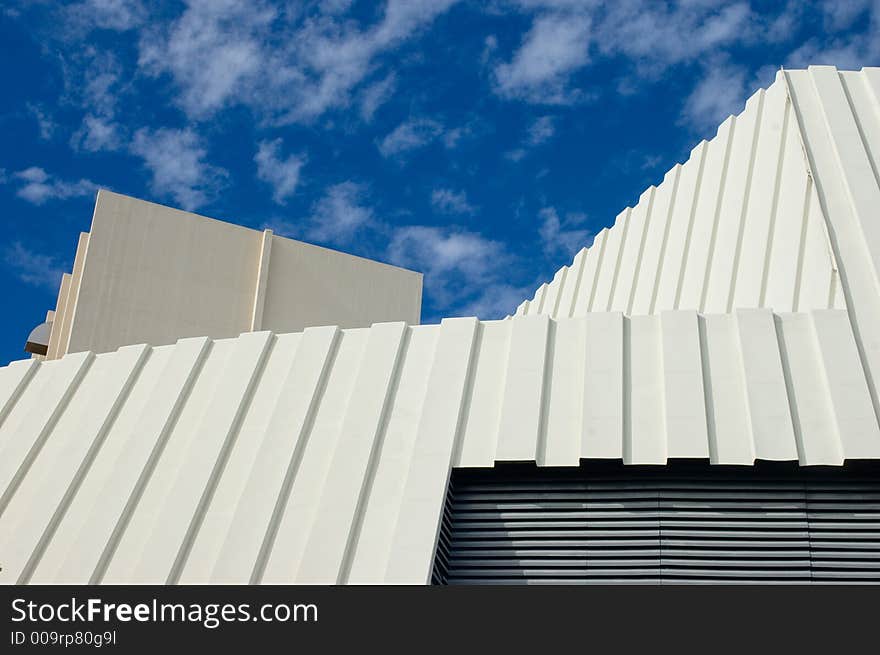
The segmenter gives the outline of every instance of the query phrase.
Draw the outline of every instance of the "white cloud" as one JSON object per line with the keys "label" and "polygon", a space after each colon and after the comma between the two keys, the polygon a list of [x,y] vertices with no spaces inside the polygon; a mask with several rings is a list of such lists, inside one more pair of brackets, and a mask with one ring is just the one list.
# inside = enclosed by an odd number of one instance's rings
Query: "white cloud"
{"label": "white cloud", "polygon": [[38,126],[40,139],[45,140],[51,139],[55,132],[58,126],[49,114],[41,107],[31,103],[27,103],[27,109],[35,118]]}
{"label": "white cloud", "polygon": [[84,117],[82,125],[74,134],[71,140],[71,145],[76,148],[80,148],[92,152],[117,150],[121,145],[120,127],[110,119],[89,114]]}
{"label": "white cloud", "polygon": [[324,196],[313,205],[311,215],[308,220],[305,235],[310,240],[339,245],[350,244],[358,233],[373,222],[373,210],[366,204],[366,188],[362,185],[349,181],[333,185],[327,189]]}
{"label": "white cloud", "polygon": [[431,203],[435,210],[447,214],[473,214],[477,210],[470,204],[464,191],[455,191],[451,189],[443,188],[433,189],[431,197]]}
{"label": "white cloud", "polygon": [[341,14],[347,12],[353,4],[354,0],[322,0],[318,8],[323,13],[329,15]]}
{"label": "white cloud", "polygon": [[567,257],[571,256],[582,248],[589,245],[593,235],[589,230],[583,227],[587,216],[577,213],[569,213],[562,219],[554,207],[547,207],[539,211],[540,222],[539,233],[543,250],[548,257],[562,256]]}
{"label": "white cloud", "polygon": [[880,59],[880,40],[877,36],[880,32],[880,2],[878,2],[875,9],[866,23],[867,27],[864,32],[833,37],[826,35],[822,38],[816,37],[809,39],[793,51],[786,59],[786,66],[792,68],[801,68],[811,65],[833,65],[845,70],[858,70],[863,66],[875,63]]}
{"label": "white cloud", "polygon": [[688,125],[698,132],[711,133],[729,115],[741,112],[748,96],[758,88],[767,86],[773,82],[776,70],[773,66],[762,67],[750,75],[745,68],[716,58],[708,62],[703,71],[703,75],[686,99],[681,111],[680,122]]}
{"label": "white cloud", "polygon": [[[112,48],[96,47],[94,39],[81,32],[83,26],[66,26],[61,29],[60,43],[52,44],[59,52],[58,56],[63,76],[63,90],[59,97],[59,104],[65,108],[71,106],[80,110],[84,116],[100,119],[105,126],[115,121],[119,105],[131,96],[135,87],[132,79],[132,71],[125,58],[117,56]],[[80,126],[80,133],[72,140],[81,142],[89,126]],[[62,12],[55,20],[63,20],[70,15]],[[89,24],[86,31],[95,25]],[[157,100],[151,96],[151,103]],[[126,36],[117,38],[134,38]]]}
{"label": "white cloud", "polygon": [[527,156],[530,150],[550,140],[554,135],[556,131],[555,120],[552,116],[542,116],[533,121],[526,131],[526,135],[518,146],[506,152],[504,156],[509,160],[515,162],[519,162]]}
{"label": "white cloud", "polygon": [[[485,238],[477,233],[453,228],[443,228],[431,226],[403,226],[394,230],[388,249],[388,257],[392,263],[423,272],[426,291],[434,307],[441,310],[456,307],[476,309],[475,301],[483,296],[485,290],[498,284],[510,261],[502,243]],[[480,312],[487,306],[482,301]]]}
{"label": "white cloud", "polygon": [[446,129],[443,133],[442,139],[444,146],[448,149],[453,149],[457,147],[464,141],[482,136],[492,131],[493,127],[480,117],[471,117],[462,124],[457,127]]}
{"label": "white cloud", "polygon": [[309,215],[301,219],[278,218],[268,221],[265,226],[280,235],[298,239],[341,247],[355,247],[358,252],[365,253],[369,248],[366,242],[386,227],[376,220],[372,207],[368,204],[368,190],[366,186],[352,181],[346,181],[328,187],[320,198],[312,204]]}
{"label": "white cloud", "polygon": [[377,82],[372,84],[364,89],[360,95],[360,112],[362,119],[366,122],[371,121],[378,108],[389,100],[392,96],[396,87],[397,81],[396,76],[392,73]]}
{"label": "white cloud", "polygon": [[425,269],[445,274],[452,272],[458,272],[476,279],[491,270],[494,258],[505,258],[502,246],[499,242],[489,240],[474,232],[429,226],[403,226],[395,230],[389,246],[389,253],[391,260],[400,264],[410,266],[418,265]]}
{"label": "white cloud", "polygon": [[96,28],[120,31],[126,31],[140,26],[147,17],[147,12],[141,2],[137,0],[86,0],[67,7],[67,21],[83,28]]}
{"label": "white cloud", "polygon": [[[732,45],[763,42],[780,38],[777,22],[756,16],[747,2],[722,2],[714,0],[692,0],[670,3],[647,0],[619,0],[613,3],[584,0],[511,0],[519,10],[534,15],[530,29],[509,61],[495,64],[495,91],[503,97],[539,104],[565,104],[591,97],[594,92],[571,86],[571,76],[595,60],[622,57],[631,64],[637,75],[655,77],[674,64],[692,62]],[[632,83],[623,78],[617,84],[618,89],[632,89]],[[490,56],[498,49],[494,40],[486,51]],[[780,15],[784,16],[792,12],[785,8]]]}
{"label": "white cloud", "polygon": [[821,3],[821,9],[825,17],[825,20],[829,28],[836,31],[848,28],[858,19],[863,19],[865,14],[873,7],[877,4],[871,0],[823,0]]}
{"label": "white cloud", "polygon": [[528,129],[526,143],[531,146],[535,146],[544,143],[554,136],[555,132],[555,122],[553,116],[542,116],[535,120]]}
{"label": "white cloud", "polygon": [[574,101],[578,95],[567,88],[568,75],[587,64],[589,58],[589,46],[592,21],[588,15],[562,13],[538,16],[510,62],[499,64],[494,71],[497,92],[503,97],[527,100],[531,102],[549,104],[564,104]]}
{"label": "white cloud", "polygon": [[[426,300],[436,315],[426,314],[428,321],[451,315],[475,315],[486,318],[496,318],[510,313],[530,289],[511,284],[507,278],[511,270],[516,268],[505,244],[485,237],[475,232],[452,226],[390,225],[378,219],[368,201],[368,189],[363,185],[348,181],[328,188],[323,196],[313,204],[310,215],[300,221],[274,220],[265,225],[279,234],[355,249],[362,253],[376,243],[377,237],[388,240],[384,255],[388,262],[425,273]],[[453,203],[465,199],[464,194],[434,194],[438,198],[451,198]]]}
{"label": "white cloud", "polygon": [[86,62],[82,77],[72,82],[77,86],[73,93],[81,95],[84,106],[90,113],[112,118],[115,113],[119,100],[124,68],[117,58],[110,52],[97,50],[93,47],[87,47],[84,54]]}
{"label": "white cloud", "polygon": [[430,22],[453,6],[459,0],[388,0],[385,7],[384,17],[369,33],[375,46],[381,48],[397,44],[411,35],[417,30]]}
{"label": "white cloud", "polygon": [[305,155],[291,155],[283,160],[280,155],[282,140],[278,138],[272,141],[260,141],[254,160],[257,165],[257,177],[273,187],[273,199],[277,204],[282,204],[294,194],[299,181],[301,169],[306,162]]}
{"label": "white cloud", "polygon": [[682,112],[682,118],[698,130],[710,129],[718,124],[736,108],[743,104],[746,93],[745,87],[746,73],[740,66],[709,66],[705,76],[700,80],[686,100]]}
{"label": "white cloud", "polygon": [[375,68],[374,61],[379,54],[393,49],[454,4],[455,0],[388,0],[381,19],[365,28],[338,14],[346,5],[326,7],[330,11],[306,12],[295,9],[281,12],[268,3],[248,0],[193,0],[182,15],[169,26],[149,31],[142,36],[140,44],[140,64],[147,73],[156,76],[169,73],[180,93],[178,103],[192,118],[203,119],[228,106],[240,104],[250,107],[267,120],[280,124],[313,120],[329,109],[347,106],[354,90]]}
{"label": "white cloud", "polygon": [[399,125],[378,144],[378,148],[383,157],[389,157],[398,156],[427,145],[443,133],[443,126],[435,120],[424,118],[418,118],[409,120]]}
{"label": "white cloud", "polygon": [[4,263],[23,283],[53,291],[58,291],[61,277],[66,267],[58,262],[54,257],[32,251],[25,247],[21,243],[16,241],[4,249],[3,255]]}
{"label": "white cloud", "polygon": [[140,128],[134,135],[131,145],[132,153],[142,158],[146,167],[152,175],[152,189],[158,194],[172,198],[182,208],[190,210],[195,209],[209,201],[227,175],[225,170],[211,165],[205,161],[207,153],[200,138],[190,129],[174,129],[164,128],[156,129]]}
{"label": "white cloud", "polygon": [[42,167],[30,167],[14,174],[15,178],[20,181],[21,185],[17,191],[17,195],[27,201],[37,205],[41,205],[50,200],[66,199],[94,194],[98,188],[96,184],[84,178],[77,181],[66,181],[51,177]]}
{"label": "white cloud", "polygon": [[755,17],[747,2],[720,3],[715,1],[701,2],[660,3],[647,0],[630,0],[614,4],[598,24],[595,32],[598,49],[606,55],[622,54],[637,63],[643,72],[655,73],[679,62],[691,61],[720,47],[761,37],[759,27],[755,21]]}
{"label": "white cloud", "polygon": [[455,313],[460,316],[475,316],[485,320],[496,319],[512,314],[517,306],[526,298],[534,293],[534,286],[517,286],[501,282],[496,282],[483,287],[478,287],[480,292],[477,296],[466,302]]}
{"label": "white cloud", "polygon": [[470,136],[471,133],[467,126],[463,126],[450,129],[446,131],[443,136],[443,142],[445,147],[449,149],[456,148],[465,136]]}
{"label": "white cloud", "polygon": [[643,154],[639,166],[640,170],[645,170],[652,171],[665,162],[666,158],[664,155],[656,154]]}
{"label": "white cloud", "polygon": [[480,58],[481,65],[486,66],[490,61],[492,57],[498,48],[498,38],[494,35],[489,35],[484,40],[484,46]]}
{"label": "white cloud", "polygon": [[189,4],[181,17],[163,33],[149,30],[141,36],[139,64],[149,73],[157,75],[166,72],[171,73],[181,92],[179,103],[192,117],[203,118],[225,105],[231,98],[249,92],[242,86],[251,76],[258,75],[263,64],[262,31],[276,18],[276,11],[265,5],[235,0],[197,0]]}

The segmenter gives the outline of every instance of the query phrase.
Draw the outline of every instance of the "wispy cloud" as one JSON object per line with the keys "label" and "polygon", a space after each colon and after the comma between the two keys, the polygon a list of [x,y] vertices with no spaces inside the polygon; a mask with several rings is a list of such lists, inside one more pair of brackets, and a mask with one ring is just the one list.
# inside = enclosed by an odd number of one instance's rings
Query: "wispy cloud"
{"label": "wispy cloud", "polygon": [[452,227],[419,226],[415,225],[395,228],[388,249],[388,256],[391,262],[423,272],[426,291],[436,309],[443,310],[458,308],[465,314],[475,312],[490,312],[489,304],[483,300],[484,292],[504,284],[503,273],[510,262],[510,257],[502,243],[484,237],[477,233]]}
{"label": "wispy cloud", "polygon": [[71,139],[71,145],[75,148],[80,148],[89,152],[106,151],[114,151],[121,147],[122,141],[121,129],[118,124],[107,118],[88,114],[83,119],[81,126],[73,135]]}
{"label": "wispy cloud", "polygon": [[706,65],[702,76],[686,99],[680,115],[680,122],[699,132],[705,133],[714,130],[727,116],[741,112],[746,99],[755,89],[772,83],[775,73],[773,66],[764,67],[751,74],[742,66],[716,58]]}
{"label": "wispy cloud", "polygon": [[480,138],[490,133],[494,130],[494,125],[479,117],[472,116],[463,123],[454,127],[444,128],[442,139],[443,145],[448,149],[454,149],[466,142]]}
{"label": "wispy cloud", "polygon": [[479,292],[471,299],[464,302],[460,307],[454,310],[456,315],[463,316],[475,316],[484,320],[497,319],[512,314],[517,306],[534,292],[534,285],[525,285],[519,286],[503,282],[494,282],[478,288]]}
{"label": "wispy cloud", "polygon": [[375,218],[373,210],[368,201],[368,190],[366,186],[349,180],[328,187],[322,196],[312,204],[309,215],[299,220],[277,219],[269,221],[266,226],[285,236],[341,247],[351,246],[357,237],[369,231],[374,232],[383,228]]}
{"label": "wispy cloud", "polygon": [[641,161],[638,166],[642,170],[652,171],[665,162],[665,157],[662,155],[649,153],[641,155]]}
{"label": "wispy cloud", "polygon": [[93,182],[86,179],[81,179],[77,181],[70,181],[59,179],[48,174],[43,168],[34,166],[15,173],[13,177],[19,182],[20,186],[16,193],[21,198],[36,205],[41,205],[51,200],[61,200],[90,195],[96,192],[98,186]]}
{"label": "wispy cloud", "polygon": [[364,88],[360,95],[360,114],[362,119],[366,122],[371,121],[379,107],[386,103],[392,96],[395,90],[397,83],[397,78],[395,74],[391,73],[382,79]]}
{"label": "wispy cloud", "polygon": [[706,129],[715,126],[737,106],[742,104],[745,96],[745,86],[746,70],[740,66],[727,66],[721,67],[711,66],[689,95],[682,110],[682,118],[697,129]]}
{"label": "wispy cloud", "polygon": [[854,33],[824,34],[820,36],[815,36],[800,44],[788,57],[785,63],[787,67],[803,67],[814,64],[821,65],[835,65],[841,68],[855,70],[867,65],[876,64],[880,58],[880,40],[877,36],[880,32],[880,3],[869,0],[854,0],[850,2],[838,2],[829,0],[822,3],[827,30],[842,30],[851,27],[858,22],[864,28]]}
{"label": "wispy cloud", "polygon": [[[140,46],[140,65],[148,73],[159,75],[166,72],[171,74],[180,91],[179,103],[187,113],[196,118],[205,118],[240,95],[245,96],[251,94],[251,89],[246,88],[264,65],[263,32],[277,16],[276,10],[264,3],[227,0],[217,2],[203,0],[190,3],[180,18],[167,27],[162,26],[148,31],[142,35]],[[270,67],[265,67],[265,72],[270,75]]]}
{"label": "wispy cloud", "polygon": [[840,30],[848,28],[857,20],[865,20],[871,8],[877,4],[870,0],[849,0],[842,2],[839,0],[822,0],[820,7],[825,19],[826,24],[829,29],[836,30]]}
{"label": "wispy cloud", "polygon": [[579,98],[578,92],[568,88],[568,76],[574,71],[584,66],[589,60],[589,45],[592,21],[589,16],[581,14],[553,13],[536,18],[530,30],[511,60],[497,65],[494,70],[497,92],[504,97],[544,104],[567,104]]}
{"label": "wispy cloud", "polygon": [[135,132],[131,145],[131,152],[142,159],[152,178],[151,185],[155,193],[170,197],[184,209],[193,210],[209,202],[225,180],[227,173],[224,169],[213,166],[206,161],[207,152],[199,136],[190,129],[176,129],[164,128],[156,129],[142,128]]}
{"label": "wispy cloud", "polygon": [[57,124],[44,107],[33,103],[27,103],[26,106],[28,110],[34,117],[37,123],[40,139],[45,141],[51,139],[58,127]]}
{"label": "wispy cloud", "polygon": [[[625,0],[613,3],[579,0],[514,0],[510,3],[521,11],[533,16],[530,28],[509,60],[494,64],[495,91],[502,97],[539,104],[566,104],[592,97],[596,91],[572,83],[573,75],[593,63],[620,57],[638,77],[656,77],[671,66],[697,61],[726,47],[783,38],[787,31],[776,26],[777,21],[758,17],[747,2],[728,2],[705,1],[668,3],[649,0]],[[490,60],[495,56],[498,41],[492,40],[483,56]],[[842,11],[842,22],[852,21],[851,15],[860,11]],[[631,90],[634,83],[627,81],[620,86]],[[791,12],[788,8],[780,8],[781,17]]]}
{"label": "wispy cloud", "polygon": [[[313,120],[330,109],[346,106],[357,88],[375,68],[374,61],[379,54],[393,49],[450,7],[456,0],[389,0],[380,20],[364,28],[340,13],[347,7],[330,5],[308,13],[299,10],[281,11],[269,3],[249,0],[192,1],[181,17],[169,25],[150,30],[140,40],[140,60],[143,70],[152,75],[170,74],[179,90],[178,104],[193,118],[203,119],[226,107],[238,104],[247,105],[269,121],[280,124]],[[378,108],[382,88],[376,88],[372,96],[366,95],[366,110]]]}
{"label": "wispy cloud", "polygon": [[554,207],[547,207],[539,210],[539,235],[544,253],[549,257],[569,257],[582,248],[589,245],[593,236],[591,232],[583,226],[586,221],[586,215],[579,213],[568,213],[562,218]]}
{"label": "wispy cloud", "polygon": [[541,116],[534,121],[528,129],[526,142],[533,147],[544,143],[554,136],[556,131],[554,118],[551,116]]}
{"label": "wispy cloud", "polygon": [[311,239],[328,243],[342,244],[351,243],[357,233],[373,220],[373,210],[366,204],[366,187],[351,181],[331,186],[320,200],[313,206],[309,229],[307,234]]}
{"label": "wispy cloud", "polygon": [[378,148],[383,157],[396,157],[425,146],[432,142],[443,133],[443,126],[435,120],[426,118],[416,118],[405,121],[399,125],[379,142]]}
{"label": "wispy cloud", "polygon": [[[89,43],[70,56],[64,68],[65,91],[62,97],[62,103],[79,107],[83,113],[81,123],[71,136],[69,142],[72,148],[91,152],[119,150],[130,136],[125,126],[117,117],[119,104],[130,90],[129,72],[114,52],[99,49]],[[105,5],[108,12],[118,4],[118,10],[123,12],[122,3],[115,3],[108,0]],[[84,12],[94,3],[84,3],[80,10]],[[101,5],[104,0],[96,0],[96,4]],[[109,24],[115,24],[108,18]]]}
{"label": "wispy cloud", "polygon": [[550,116],[541,116],[533,121],[526,130],[526,134],[519,146],[505,153],[505,156],[512,161],[520,161],[527,155],[530,150],[550,140],[556,132],[556,126],[554,117]]}
{"label": "wispy cloud", "polygon": [[372,208],[366,202],[366,187],[351,181],[347,181],[329,187],[322,198],[313,205],[306,234],[308,238],[321,242],[339,245],[350,244],[359,232],[371,223],[374,217]]}
{"label": "wispy cloud", "polygon": [[72,29],[88,30],[94,28],[122,31],[126,31],[139,27],[146,20],[148,13],[140,0],[86,0],[82,2],[73,3],[66,8],[66,21]]}
{"label": "wispy cloud", "polygon": [[762,38],[762,30],[747,2],[732,2],[724,4],[716,2],[701,2],[658,3],[651,0],[638,0],[613,4],[596,24],[597,49],[604,55],[623,55],[636,64],[640,72],[653,74],[677,63],[692,61],[722,46]]}
{"label": "wispy cloud", "polygon": [[271,141],[260,141],[254,160],[257,165],[257,177],[271,186],[273,190],[273,200],[279,204],[284,204],[286,200],[294,194],[299,181],[301,169],[306,162],[306,157],[302,155],[291,155],[284,159],[280,154],[282,140],[278,138]]}
{"label": "wispy cloud", "polygon": [[475,213],[476,209],[468,200],[467,195],[464,191],[457,191],[446,188],[433,189],[431,196],[431,203],[435,210],[441,213],[452,214],[471,214]]}
{"label": "wispy cloud", "polygon": [[85,61],[81,79],[75,81],[77,88],[71,92],[81,94],[83,105],[92,113],[108,118],[114,116],[124,87],[123,79],[125,74],[125,68],[116,56],[111,52],[99,50],[92,46],[87,46],[82,55]]}
{"label": "wispy cloud", "polygon": [[67,267],[52,256],[35,252],[23,246],[20,242],[16,241],[6,247],[3,251],[3,259],[6,266],[23,282],[29,285],[46,289],[52,291],[57,291],[62,274]]}

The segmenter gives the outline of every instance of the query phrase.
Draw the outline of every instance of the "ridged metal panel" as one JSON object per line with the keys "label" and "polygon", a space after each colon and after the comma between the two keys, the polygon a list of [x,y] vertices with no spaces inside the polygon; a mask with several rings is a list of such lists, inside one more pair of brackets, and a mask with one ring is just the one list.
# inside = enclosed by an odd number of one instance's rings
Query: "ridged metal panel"
{"label": "ridged metal panel", "polygon": [[747,583],[880,582],[880,485],[875,470],[865,473],[757,469],[711,470],[704,466],[673,466],[657,471],[585,466],[580,469],[475,469],[454,471],[445,507],[444,536],[435,567],[434,584]]}
{"label": "ridged metal panel", "polygon": [[[612,227],[600,231],[593,243],[515,310],[517,315],[546,314],[558,319],[611,310],[637,315],[676,309],[691,309],[714,314],[740,308],[766,307],[778,312],[847,307],[838,267],[841,257],[853,256],[851,247],[833,248],[828,230],[854,211],[870,222],[865,213],[880,200],[876,192],[880,158],[880,68],[866,68],[859,72],[842,72],[830,67],[812,67],[807,71],[780,71],[773,84],[749,97],[743,112],[724,121],[713,138],[697,145],[686,162],[674,166],[659,185],[647,188],[635,206],[620,213]],[[851,197],[824,199],[828,188],[855,188]],[[875,227],[866,227],[859,246],[879,242]],[[874,268],[880,263],[880,244],[871,248]],[[545,297],[561,300],[553,303],[542,302]]]}
{"label": "ridged metal panel", "polygon": [[299,334],[248,333],[236,339],[187,338],[170,347],[129,346],[107,354],[79,353],[49,362],[20,361],[0,369],[0,549],[4,556],[1,582],[428,583],[441,528],[445,489],[452,468],[489,467],[504,461],[529,461],[544,467],[577,466],[582,459],[609,459],[631,464],[663,464],[679,458],[701,458],[716,464],[752,464],[757,459],[791,460],[804,465],[841,465],[845,460],[880,458],[880,432],[847,313],[838,309],[781,315],[758,309],[711,316],[685,311],[633,317],[613,312],[557,321],[542,315],[499,321],[448,319],[437,325],[380,324],[364,329],[311,328]]}
{"label": "ridged metal panel", "polygon": [[[619,309],[634,316],[674,309],[695,309],[709,314],[758,307],[780,312],[847,307],[875,413],[880,413],[880,227],[876,217],[880,199],[880,67],[841,72],[832,66],[812,66],[805,70],[781,70],[770,88],[758,91],[747,101],[743,113],[725,120],[714,139],[697,145],[686,163],[672,167],[659,186],[647,189],[636,206],[621,213],[612,228],[600,231],[591,246],[578,253],[572,265],[557,273],[543,292],[566,300],[551,307],[531,299],[520,305],[516,315],[548,314],[553,317],[583,316],[590,312]],[[615,288],[610,304],[605,290]]]}
{"label": "ridged metal panel", "polygon": [[875,410],[880,412],[878,385],[880,378],[880,223],[877,219],[880,194],[880,68],[865,68],[860,72],[842,72],[830,66],[814,66],[802,71],[785,71],[785,80],[794,108],[808,166],[818,192],[816,202],[823,214],[842,280],[841,292],[849,309],[856,344],[862,357]]}

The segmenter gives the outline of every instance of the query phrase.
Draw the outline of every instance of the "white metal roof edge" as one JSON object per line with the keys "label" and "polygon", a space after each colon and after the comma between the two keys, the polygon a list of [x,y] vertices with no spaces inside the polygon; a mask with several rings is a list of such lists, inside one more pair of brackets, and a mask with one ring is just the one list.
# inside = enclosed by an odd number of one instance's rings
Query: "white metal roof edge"
{"label": "white metal roof edge", "polygon": [[539,466],[577,466],[581,459],[617,459],[629,464],[663,464],[675,458],[702,458],[716,464],[750,465],[757,460],[793,460],[805,465],[839,465],[848,459],[880,459],[880,432],[847,313],[838,309],[778,314],[760,309],[713,315],[682,311],[630,317],[610,311],[562,321],[539,315],[485,323],[467,317],[419,327],[390,322],[363,329],[311,328],[296,334],[249,333],[233,339],[188,338],[168,347],[129,346],[107,354],[78,353],[50,362],[20,361],[0,369],[0,548],[5,556],[0,582],[426,582],[448,475],[452,467],[486,467],[502,461],[534,461]]}

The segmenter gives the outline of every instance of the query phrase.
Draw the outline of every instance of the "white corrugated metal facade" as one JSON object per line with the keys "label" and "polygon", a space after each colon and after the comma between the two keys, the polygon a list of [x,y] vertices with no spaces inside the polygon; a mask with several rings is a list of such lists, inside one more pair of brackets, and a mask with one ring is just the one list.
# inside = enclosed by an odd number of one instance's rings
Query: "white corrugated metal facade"
{"label": "white corrugated metal facade", "polygon": [[880,458],[875,380],[880,372],[880,183],[880,68],[851,73],[821,67],[781,73],[773,86],[750,99],[743,114],[725,122],[714,141],[698,145],[690,161],[675,169],[562,271],[510,320],[448,319],[437,325],[378,324],[366,329],[311,328],[296,334],[251,333],[225,340],[185,339],[170,347],[129,346],[101,355],[79,352],[51,362],[21,361],[0,369],[0,582],[428,583],[451,468],[486,467],[502,461],[534,461],[540,466],[577,466],[581,459],[614,459],[633,464],[663,464],[674,458],[706,459],[715,464],[751,464],[756,460],[790,460],[811,465]]}
{"label": "white corrugated metal facade", "polygon": [[[599,311],[621,311],[632,314],[648,314],[671,309],[692,309],[711,313],[728,312],[741,307],[771,307],[777,312],[846,307],[836,262],[828,234],[825,211],[804,149],[826,135],[805,131],[799,115],[819,111],[821,119],[843,124],[854,121],[864,135],[863,148],[875,169],[880,153],[877,113],[877,69],[839,73],[838,84],[828,80],[824,66],[810,71],[780,71],[774,84],[750,97],[743,112],[724,121],[713,139],[697,144],[688,160],[669,169],[660,185],[647,188],[636,205],[621,212],[612,227],[599,232],[591,247],[579,251],[571,265],[564,267],[516,310],[517,315],[546,314],[559,319]],[[824,97],[833,91],[844,92],[852,101],[852,111],[836,117]],[[842,178],[848,171],[836,166],[823,174]]]}

